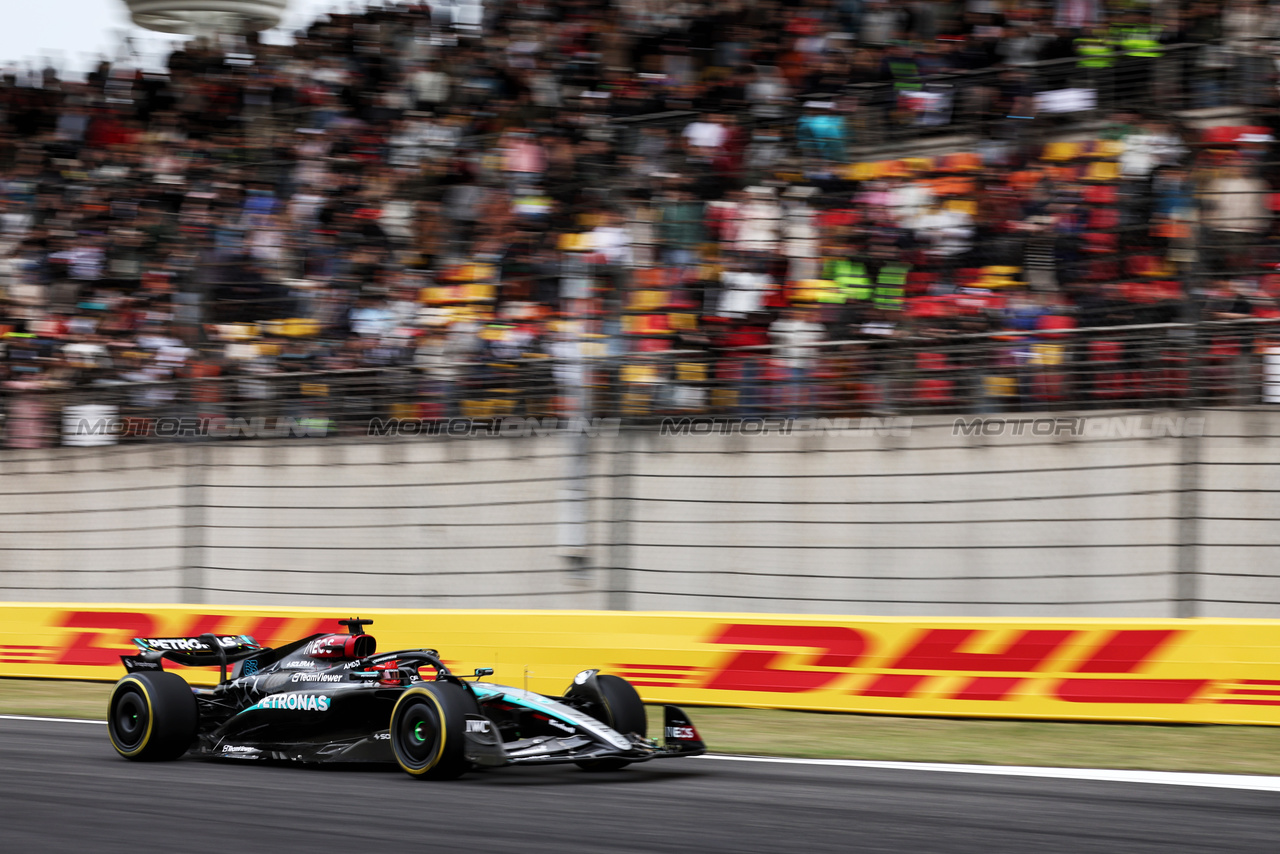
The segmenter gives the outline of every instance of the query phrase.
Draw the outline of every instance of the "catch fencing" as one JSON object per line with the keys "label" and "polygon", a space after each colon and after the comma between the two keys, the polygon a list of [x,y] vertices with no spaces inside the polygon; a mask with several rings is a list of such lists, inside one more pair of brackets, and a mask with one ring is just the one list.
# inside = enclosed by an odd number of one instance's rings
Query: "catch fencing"
{"label": "catch fencing", "polygon": [[1056,327],[976,335],[892,335],[873,330],[852,339],[766,346],[610,353],[606,336],[586,335],[571,343],[571,356],[532,347],[500,361],[481,353],[449,362],[318,372],[240,372],[197,379],[58,387],[12,388],[7,393],[3,440],[12,449],[187,439],[368,438],[526,432],[505,419],[517,418],[537,435],[570,427],[592,435],[659,426],[672,418],[736,419],[896,417],[945,413],[982,414],[1107,409],[1191,409],[1220,406],[1264,406],[1280,403],[1280,319],[1247,320],[1083,328]]}

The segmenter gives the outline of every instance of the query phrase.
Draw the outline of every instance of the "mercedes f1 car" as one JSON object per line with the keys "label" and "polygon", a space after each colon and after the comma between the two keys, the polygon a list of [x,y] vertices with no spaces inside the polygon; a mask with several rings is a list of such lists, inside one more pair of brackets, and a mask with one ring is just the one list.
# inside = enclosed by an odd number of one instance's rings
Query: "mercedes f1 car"
{"label": "mercedes f1 car", "polygon": [[[394,762],[414,777],[451,780],[473,768],[571,762],[587,770],[616,770],[634,762],[702,754],[706,747],[683,710],[665,705],[663,741],[647,738],[647,713],[635,689],[625,679],[590,669],[579,672],[563,696],[554,697],[483,681],[493,669],[476,669],[470,681],[451,672],[432,648],[376,653],[376,640],[363,630],[371,619],[340,620],[347,634],[318,634],[274,649],[262,647],[247,635],[133,639],[140,653],[121,657],[127,673],[114,687],[108,710],[109,735],[116,752],[131,760],[173,760],[187,754],[243,760],[284,760],[311,763],[350,762]],[[212,688],[191,687],[181,676],[163,669],[164,660],[187,666],[221,666],[220,684]]]}

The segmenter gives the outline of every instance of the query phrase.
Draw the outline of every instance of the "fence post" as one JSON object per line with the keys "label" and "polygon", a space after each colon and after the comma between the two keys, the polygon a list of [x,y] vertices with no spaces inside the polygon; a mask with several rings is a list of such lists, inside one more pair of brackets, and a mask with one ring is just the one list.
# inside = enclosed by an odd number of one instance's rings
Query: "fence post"
{"label": "fence post", "polygon": [[[1179,442],[1177,558],[1174,573],[1174,617],[1190,618],[1198,615],[1199,580],[1200,462],[1202,437],[1199,432],[1187,433],[1184,420],[1184,430]],[[1198,223],[1193,230],[1190,262],[1183,267],[1183,319],[1187,325],[1186,351],[1188,358],[1188,406],[1182,410],[1185,415],[1200,411],[1203,389],[1203,334],[1199,287],[1203,268],[1204,228]]]}
{"label": "fence post", "polygon": [[[1198,430],[1189,432],[1185,429],[1179,441],[1180,450],[1179,473],[1178,546],[1176,563],[1174,593],[1174,616],[1180,618],[1198,617],[1199,582],[1198,575],[1199,565],[1200,473],[1201,437]],[[1184,412],[1196,412],[1193,408]]]}
{"label": "fence post", "polygon": [[207,446],[203,439],[179,446],[184,449],[184,478],[182,496],[183,537],[182,542],[183,561],[181,575],[181,601],[185,604],[203,604],[204,588],[205,491],[204,486]]}
{"label": "fence post", "polygon": [[612,517],[609,527],[609,569],[606,575],[606,608],[610,610],[630,610],[632,606],[630,586],[631,582],[629,570],[630,556],[631,473],[632,463],[632,431],[622,427],[613,441],[610,503]]}

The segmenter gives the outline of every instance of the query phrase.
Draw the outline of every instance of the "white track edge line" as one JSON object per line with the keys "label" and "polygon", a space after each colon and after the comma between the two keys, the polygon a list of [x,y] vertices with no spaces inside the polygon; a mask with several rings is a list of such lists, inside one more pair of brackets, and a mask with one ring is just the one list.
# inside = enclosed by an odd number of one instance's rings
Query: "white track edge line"
{"label": "white track edge line", "polygon": [[[1280,776],[1244,775],[1111,769],[1065,768],[1057,767],[980,765],[859,760],[793,758],[716,754],[706,754],[692,759],[799,765],[805,765],[945,773],[961,773],[1000,776],[1064,779],[1105,782],[1140,783],[1280,792]],[[106,725],[105,721],[84,719],[0,714],[0,720]]]}
{"label": "white track edge line", "polygon": [[107,721],[101,720],[82,719],[53,717],[0,714],[0,720],[33,721],[44,722],[67,723],[106,725]]}
{"label": "white track edge line", "polygon": [[696,759],[842,767],[873,769],[978,774],[1000,776],[1045,778],[1106,782],[1141,783],[1280,792],[1280,776],[1240,775],[1207,773],[1025,766],[980,765],[833,759],[813,759],[707,754]]}

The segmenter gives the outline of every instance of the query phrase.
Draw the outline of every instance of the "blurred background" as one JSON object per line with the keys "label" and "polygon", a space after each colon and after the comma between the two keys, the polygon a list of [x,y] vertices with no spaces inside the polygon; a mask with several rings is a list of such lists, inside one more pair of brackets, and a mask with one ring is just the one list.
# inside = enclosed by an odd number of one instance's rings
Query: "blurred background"
{"label": "blurred background", "polygon": [[[130,29],[115,43],[29,57],[29,42],[0,78],[0,490],[0,587],[5,598],[372,604],[892,613],[1260,616],[1280,600],[1274,572],[1280,344],[1280,244],[1276,243],[1279,7],[1269,2],[742,0],[690,3],[490,0],[479,4],[393,4],[324,9],[296,2],[266,34],[210,29],[169,40]],[[1153,432],[1147,420],[1093,438],[956,434],[955,417],[1044,414],[1196,415]],[[843,427],[796,436],[662,436],[663,418],[829,418]],[[545,437],[423,438],[432,423],[536,417]],[[597,418],[618,429],[555,433],[540,425]],[[406,418],[418,433],[370,437],[370,422]],[[84,418],[115,427],[85,434]]]}

